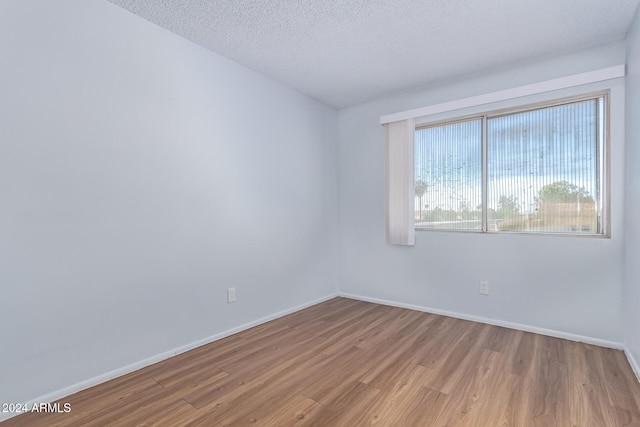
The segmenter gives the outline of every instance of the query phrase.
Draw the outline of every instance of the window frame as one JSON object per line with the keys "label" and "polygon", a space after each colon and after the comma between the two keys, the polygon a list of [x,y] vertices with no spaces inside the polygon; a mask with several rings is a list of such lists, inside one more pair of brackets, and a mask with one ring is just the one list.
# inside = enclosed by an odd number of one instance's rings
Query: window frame
{"label": "window frame", "polygon": [[[437,229],[414,226],[416,232],[448,232],[482,234],[510,234],[556,236],[588,238],[611,238],[610,166],[611,100],[611,88],[528,102],[496,107],[491,109],[487,105],[464,109],[473,111],[466,114],[461,114],[451,111],[435,116],[445,116],[436,118],[429,116],[415,118],[414,132],[421,129],[474,120],[482,120],[482,145],[481,149],[482,191],[481,197],[482,203],[482,216],[481,229]],[[585,101],[602,99],[602,109],[598,106],[596,124],[596,154],[598,158],[596,162],[596,173],[598,193],[597,203],[598,223],[598,232],[590,233],[570,233],[569,232],[488,230],[488,158],[487,121],[490,119]],[[601,120],[603,124],[603,129],[600,125]]]}

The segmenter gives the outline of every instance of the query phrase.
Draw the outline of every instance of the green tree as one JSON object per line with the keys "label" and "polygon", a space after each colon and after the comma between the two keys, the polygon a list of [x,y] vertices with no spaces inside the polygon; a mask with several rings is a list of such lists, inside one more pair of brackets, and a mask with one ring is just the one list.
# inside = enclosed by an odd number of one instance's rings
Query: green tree
{"label": "green tree", "polygon": [[557,181],[541,187],[537,201],[539,204],[544,203],[593,203],[594,201],[591,195],[582,187],[580,187],[567,181]]}
{"label": "green tree", "polygon": [[585,189],[567,181],[558,181],[545,185],[540,189],[538,198],[536,199],[543,222],[548,222],[549,226],[572,230],[573,229],[579,232],[585,227],[588,229],[595,229],[597,225],[595,212],[594,199]]}
{"label": "green tree", "polygon": [[422,199],[428,187],[425,181],[421,179],[419,179],[415,182],[414,186],[415,196],[419,198],[419,205],[420,219],[422,222],[423,218],[422,212],[423,204]]}

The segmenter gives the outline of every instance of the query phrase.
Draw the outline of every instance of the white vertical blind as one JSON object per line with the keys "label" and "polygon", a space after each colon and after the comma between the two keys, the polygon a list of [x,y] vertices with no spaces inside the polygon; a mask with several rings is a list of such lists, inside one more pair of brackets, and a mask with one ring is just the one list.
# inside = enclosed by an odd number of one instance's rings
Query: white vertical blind
{"label": "white vertical blind", "polygon": [[415,133],[415,161],[416,199],[415,213],[418,220],[416,227],[422,229],[471,230],[482,231],[482,119],[466,120],[417,129]]}
{"label": "white vertical blind", "polygon": [[586,234],[599,233],[598,208],[599,195],[597,163],[599,158],[597,134],[598,126],[598,98],[584,101],[491,118],[487,120],[488,136],[488,207],[496,212],[501,221],[499,227],[501,231],[526,231]]}
{"label": "white vertical blind", "polygon": [[387,160],[386,169],[386,240],[388,244],[415,246],[414,189],[414,137],[415,127],[413,118],[396,122],[385,124]]}

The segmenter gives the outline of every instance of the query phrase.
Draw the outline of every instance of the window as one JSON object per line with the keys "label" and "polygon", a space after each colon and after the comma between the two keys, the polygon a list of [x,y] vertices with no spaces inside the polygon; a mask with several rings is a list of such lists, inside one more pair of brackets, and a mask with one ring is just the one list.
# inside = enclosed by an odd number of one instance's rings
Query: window
{"label": "window", "polygon": [[593,96],[555,102],[547,105],[496,112],[457,120],[420,126],[415,129],[414,148],[415,228],[419,230],[448,230],[490,232],[549,233],[578,235],[606,235],[605,177],[606,93]]}

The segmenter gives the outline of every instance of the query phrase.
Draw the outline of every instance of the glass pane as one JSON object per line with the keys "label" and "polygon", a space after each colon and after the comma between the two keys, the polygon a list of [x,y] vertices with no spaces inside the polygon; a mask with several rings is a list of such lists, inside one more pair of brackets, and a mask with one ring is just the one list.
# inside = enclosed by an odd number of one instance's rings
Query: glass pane
{"label": "glass pane", "polygon": [[473,120],[417,129],[415,135],[415,207],[416,229],[465,230],[482,230],[482,119]]}
{"label": "glass pane", "polygon": [[487,119],[488,199],[488,231],[546,232],[551,233],[598,234],[598,180],[597,176],[598,152],[597,134],[598,130],[598,99],[579,102]]}

